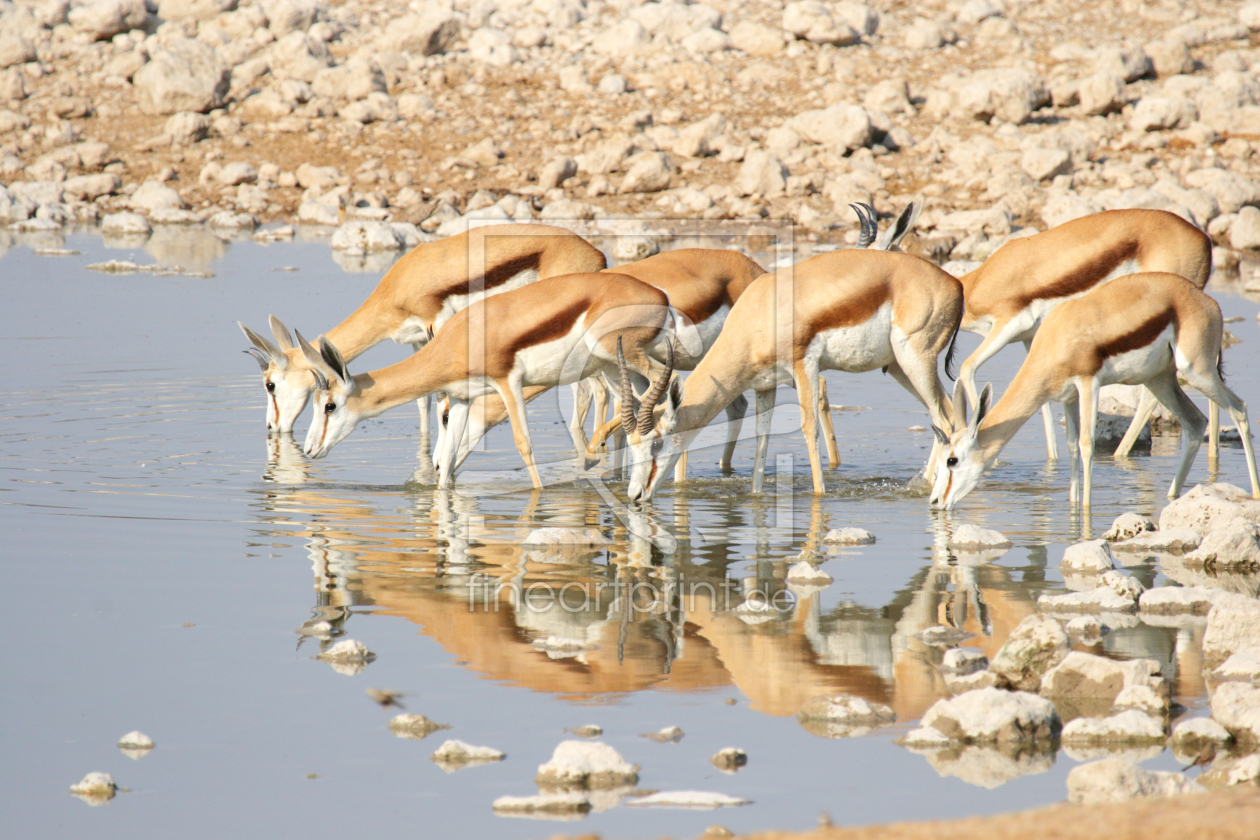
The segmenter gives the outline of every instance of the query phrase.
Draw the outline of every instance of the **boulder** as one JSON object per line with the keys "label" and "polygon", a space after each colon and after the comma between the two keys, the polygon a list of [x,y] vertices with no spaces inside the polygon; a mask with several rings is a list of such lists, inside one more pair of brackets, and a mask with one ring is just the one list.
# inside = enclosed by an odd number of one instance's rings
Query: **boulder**
{"label": "boulder", "polygon": [[490,747],[470,745],[462,741],[452,739],[444,742],[435,752],[431,754],[430,759],[449,772],[464,767],[488,763],[502,760],[507,756],[503,752]]}
{"label": "boulder", "polygon": [[1062,149],[1032,148],[1021,153],[1020,166],[1023,171],[1036,181],[1049,180],[1058,175],[1068,173],[1072,170],[1070,153]]}
{"label": "boulder", "polygon": [[230,81],[230,70],[222,62],[214,48],[202,42],[189,39],[181,39],[171,43],[135,74],[133,81],[140,109],[147,114],[171,114],[183,111],[204,112],[221,106],[227,93]]}
{"label": "boulder", "polygon": [[238,4],[238,0],[162,0],[158,5],[158,16],[164,21],[178,21],[199,22],[212,20],[220,14],[234,10]]}
{"label": "boulder", "polygon": [[398,51],[408,53],[418,56],[429,56],[443,53],[455,42],[459,35],[459,23],[449,9],[434,5],[429,12],[417,15],[405,15],[390,22],[388,30],[388,42]]}
{"label": "boulder", "polygon": [[382,71],[376,62],[353,61],[342,65],[321,70],[315,76],[310,88],[316,95],[343,101],[353,101],[362,99],[375,92],[387,92],[386,80]]}
{"label": "boulder", "polygon": [[1026,617],[1011,633],[991,661],[988,669],[1016,689],[1033,691],[1038,690],[1042,682],[1042,675],[1060,663],[1069,654],[1070,644],[1068,637],[1059,622],[1047,617],[1035,614]]}
{"label": "boulder", "polygon": [[1186,73],[1193,73],[1195,65],[1186,44],[1182,41],[1169,38],[1148,43],[1144,47],[1144,51],[1147,55],[1156,74],[1161,78]]}
{"label": "boulder", "polygon": [[891,723],[897,718],[891,707],[850,695],[841,694],[814,698],[805,705],[798,714],[798,719],[803,727],[815,735],[832,738],[854,737],[867,734],[871,729]]}
{"label": "boulder", "polygon": [[942,24],[937,21],[924,18],[915,18],[904,30],[904,43],[908,49],[927,50],[940,48],[946,41],[946,33]]}
{"label": "boulder", "polygon": [[758,150],[747,153],[734,181],[732,188],[736,195],[745,196],[751,195],[770,196],[782,194],[786,187],[787,169],[778,158],[768,152]]}
{"label": "boulder", "polygon": [[1061,731],[1061,722],[1053,703],[1032,693],[985,688],[967,692],[951,699],[940,700],[927,711],[922,722],[924,728],[934,729],[951,740],[969,743],[1026,743],[1052,740]]}
{"label": "boulder", "polygon": [[823,538],[823,542],[828,544],[845,545],[864,545],[873,544],[877,541],[875,535],[865,529],[849,527],[830,530]]}
{"label": "boulder", "polygon": [[570,740],[561,742],[555,749],[551,760],[539,767],[535,780],[540,787],[581,788],[593,789],[632,786],[638,782],[638,767],[625,761],[617,751],[603,742]]}
{"label": "boulder", "polygon": [[1194,718],[1180,723],[1174,728],[1171,737],[1171,744],[1176,751],[1185,753],[1198,754],[1205,746],[1217,747],[1228,743],[1233,739],[1228,731],[1218,723],[1210,718]]}
{"label": "boulder", "polygon": [[1210,674],[1213,678],[1220,681],[1242,681],[1254,683],[1260,681],[1260,646],[1243,649],[1235,652]]}
{"label": "boulder", "polygon": [[1087,572],[1104,572],[1115,568],[1115,563],[1107,542],[1102,539],[1075,544],[1067,547],[1060,565],[1060,571]]}
{"label": "boulder", "polygon": [[1207,616],[1218,591],[1204,587],[1188,586],[1164,586],[1143,592],[1139,599],[1139,610],[1142,615],[1180,615]]}
{"label": "boulder", "polygon": [[183,145],[192,144],[201,141],[208,135],[211,125],[211,120],[206,115],[191,111],[183,111],[175,114],[167,120],[164,126],[163,133],[171,138],[172,144]]}
{"label": "boulder", "polygon": [[261,5],[268,22],[268,27],[274,37],[280,38],[292,32],[308,30],[318,17],[319,6],[310,0],[265,0]]}
{"label": "boulder", "polygon": [[1241,682],[1227,682],[1217,687],[1212,694],[1210,703],[1213,718],[1232,734],[1234,738],[1253,746],[1260,741],[1260,687]]}
{"label": "boulder", "polygon": [[1153,660],[1145,659],[1118,661],[1078,651],[1072,651],[1057,665],[1045,673],[1041,681],[1041,693],[1048,697],[1095,701],[1087,705],[1110,708],[1123,690],[1132,686],[1146,686],[1162,696],[1168,696],[1168,684],[1159,674],[1159,664]]}
{"label": "boulder", "polygon": [[122,179],[115,173],[100,173],[100,174],[84,175],[67,178],[62,184],[64,196],[72,200],[85,201],[91,201],[102,195],[112,195],[122,188]]}
{"label": "boulder", "polygon": [[1166,716],[1170,709],[1171,701],[1168,693],[1161,693],[1148,685],[1136,684],[1125,687],[1116,697],[1112,706],[1112,713],[1127,710],[1136,710],[1148,715],[1162,718]]}
{"label": "boulder", "polygon": [[1178,97],[1167,97],[1145,96],[1137,104],[1130,119],[1130,127],[1137,131],[1158,131],[1189,127],[1198,117],[1198,113],[1193,103],[1186,99]]}
{"label": "boulder", "polygon": [[570,156],[559,156],[552,159],[543,165],[539,171],[537,185],[543,189],[550,189],[558,187],[565,181],[577,175],[578,169],[577,162]]}
{"label": "boulder", "polygon": [[877,32],[880,22],[880,13],[869,6],[854,0],[843,0],[831,7],[833,16],[838,13],[853,29],[861,35],[873,35]]}
{"label": "boulder", "polygon": [[644,152],[634,157],[619,189],[619,193],[641,193],[656,192],[668,188],[672,177],[672,166],[668,156],[661,152]]}
{"label": "boulder", "polygon": [[338,110],[338,115],[344,119],[363,124],[380,121],[392,121],[398,117],[398,109],[392,98],[388,94],[381,92],[373,92],[363,99],[345,105]]}
{"label": "boulder", "polygon": [[1197,548],[1192,552],[1185,555],[1185,563],[1196,565],[1210,565],[1214,568],[1224,570],[1232,567],[1251,568],[1260,567],[1260,541],[1256,536],[1256,526],[1252,524],[1243,525],[1236,520],[1227,526],[1209,532]]}
{"label": "boulder", "polygon": [[387,222],[371,221],[350,221],[340,226],[334,233],[331,240],[331,248],[335,250],[354,251],[361,253],[369,253],[401,249],[405,244],[401,236]]}
{"label": "boulder", "polygon": [[1032,113],[1050,102],[1049,92],[1040,78],[1031,71],[1016,67],[987,69],[978,71],[957,92],[959,109],[967,115],[986,122],[995,118],[1018,125],[1027,121]]}
{"label": "boulder", "polygon": [[1210,662],[1218,662],[1226,659],[1232,654],[1240,650],[1260,646],[1260,602],[1256,598],[1232,593],[1221,593],[1215,597],[1213,605],[1209,611],[1203,638],[1203,657]]}
{"label": "boulder", "polygon": [[1173,552],[1178,553],[1195,549],[1201,542],[1201,537],[1197,531],[1184,528],[1173,528],[1142,533],[1121,542],[1111,543],[1112,552],[1133,553]]}
{"label": "boulder", "polygon": [[786,124],[798,133],[801,137],[810,142],[834,147],[842,153],[870,145],[872,128],[869,116],[861,106],[838,104],[822,109],[815,109],[802,112],[789,119]]}
{"label": "boulder", "polygon": [[986,670],[989,664],[987,657],[979,651],[962,648],[953,648],[944,653],[940,668],[943,673],[953,675],[964,676]]}
{"label": "boulder", "polygon": [[591,51],[596,54],[617,58],[631,55],[647,46],[651,41],[649,33],[638,21],[625,17],[618,23],[595,36],[591,43]]}
{"label": "boulder", "polygon": [[1205,535],[1214,530],[1231,530],[1260,522],[1260,502],[1253,502],[1247,492],[1233,485],[1219,483],[1208,485],[1197,485],[1188,492],[1165,507],[1160,516],[1160,529],[1189,528]]}
{"label": "boulder", "polygon": [[295,79],[311,83],[319,73],[333,63],[333,58],[326,43],[304,32],[296,31],[289,33],[277,41],[271,48],[270,66],[272,75],[278,79]]}
{"label": "boulder", "polygon": [[771,56],[782,52],[785,46],[785,40],[781,30],[756,22],[745,20],[734,25],[729,32],[732,42],[736,48],[754,56]]}
{"label": "boulder", "polygon": [[96,0],[70,10],[68,17],[69,24],[77,31],[86,35],[93,40],[103,40],[111,38],[117,34],[143,28],[149,15],[145,0]]}
{"label": "boulder", "polygon": [[1148,517],[1132,513],[1124,513],[1115,519],[1110,529],[1104,534],[1102,539],[1111,542],[1127,540],[1144,533],[1156,531],[1157,527],[1154,521]]}
{"label": "boulder", "polygon": [[855,43],[860,37],[858,32],[854,30],[842,16],[833,16],[828,5],[818,0],[803,0],[789,4],[785,7],[782,21],[783,29],[797,37],[814,43],[846,46]]}
{"label": "boulder", "polygon": [[997,531],[982,528],[971,523],[964,523],[957,528],[949,539],[948,544],[950,548],[965,550],[1000,549],[1009,548],[1013,545],[1011,541]]}
{"label": "boulder", "polygon": [[220,184],[227,186],[235,186],[246,183],[254,183],[258,178],[258,171],[253,165],[243,161],[238,161],[227,164],[221,168],[217,177]]}
{"label": "boulder", "polygon": [[124,212],[106,215],[101,219],[100,228],[103,234],[110,235],[148,235],[151,231],[151,227],[145,217],[135,213]]}
{"label": "boulder", "polygon": [[338,170],[331,166],[318,167],[308,163],[301,163],[295,171],[298,186],[304,189],[315,189],[321,192],[334,188],[341,176]]}
{"label": "boulder", "polygon": [[1067,778],[1068,800],[1078,804],[1092,804],[1110,802],[1120,802],[1143,797],[1163,797],[1189,793],[1205,792],[1204,788],[1181,774],[1163,771],[1149,771],[1121,759],[1104,759],[1072,768]]}
{"label": "boulder", "polygon": [[1260,210],[1252,206],[1247,206],[1240,209],[1229,229],[1230,244],[1237,250],[1249,250],[1260,249]]}
{"label": "boulder", "polygon": [[151,211],[161,208],[166,209],[184,209],[186,205],[179,193],[164,184],[154,181],[146,181],[130,196],[129,203],[132,209]]}
{"label": "boulder", "polygon": [[1203,190],[1215,199],[1221,214],[1237,213],[1243,206],[1260,204],[1260,187],[1238,173],[1222,169],[1206,168],[1191,171],[1184,176],[1184,185],[1190,188]]}
{"label": "boulder", "polygon": [[1136,710],[1129,710],[1107,718],[1077,718],[1064,726],[1061,737],[1063,744],[1089,746],[1111,744],[1164,743],[1165,733],[1162,721]]}
{"label": "boulder", "polygon": [[1080,81],[1078,94],[1081,109],[1088,115],[1104,115],[1122,109],[1127,102],[1125,79],[1116,72],[1098,72]]}
{"label": "boulder", "polygon": [[20,33],[11,29],[0,32],[0,68],[6,68],[37,60],[37,54],[35,45]]}
{"label": "boulder", "polygon": [[299,204],[298,213],[298,220],[302,223],[326,225],[340,225],[340,206],[312,200],[304,200]]}

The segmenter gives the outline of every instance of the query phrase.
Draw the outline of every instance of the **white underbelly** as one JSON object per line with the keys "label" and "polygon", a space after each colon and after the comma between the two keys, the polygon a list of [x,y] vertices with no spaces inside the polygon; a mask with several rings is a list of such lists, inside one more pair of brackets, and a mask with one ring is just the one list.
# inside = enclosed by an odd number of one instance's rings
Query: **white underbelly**
{"label": "white underbelly", "polygon": [[590,350],[583,338],[586,332],[584,315],[574,325],[567,334],[559,338],[531,346],[517,352],[513,372],[520,377],[524,386],[553,386],[571,384],[585,378],[593,367]]}
{"label": "white underbelly", "polygon": [[[434,320],[432,327],[434,333],[455,314],[473,303],[486,297],[517,289],[537,281],[539,277],[537,270],[529,269],[518,273],[505,282],[487,290],[464,294],[453,294],[445,298]],[[418,316],[409,316],[393,334],[393,340],[398,343],[409,344],[422,344],[428,341],[428,325]]]}
{"label": "white underbelly", "polygon": [[[713,345],[721,331],[730,310],[729,306],[723,305],[705,320],[699,323],[692,322],[675,309],[675,367],[680,370],[693,370]],[[662,347],[659,353],[654,351],[653,356],[664,360]]]}
{"label": "white underbelly", "polygon": [[820,370],[838,370],[850,372],[864,372],[883,367],[893,362],[895,358],[891,341],[891,304],[884,304],[874,315],[862,324],[820,331],[811,341],[806,353],[816,355]]}
{"label": "white underbelly", "polygon": [[1101,384],[1141,384],[1169,367],[1172,357],[1172,346],[1175,336],[1173,326],[1169,325],[1150,345],[1113,356],[1105,360],[1098,374]]}

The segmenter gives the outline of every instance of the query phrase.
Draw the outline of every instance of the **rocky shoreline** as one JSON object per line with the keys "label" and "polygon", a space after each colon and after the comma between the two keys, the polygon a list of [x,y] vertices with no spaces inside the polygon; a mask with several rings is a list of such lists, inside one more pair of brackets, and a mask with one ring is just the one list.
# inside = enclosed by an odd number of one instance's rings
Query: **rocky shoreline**
{"label": "rocky shoreline", "polygon": [[[41,0],[0,5],[0,220],[26,231],[137,213],[110,223],[137,232],[154,225],[193,224],[241,230],[265,223],[337,225],[351,220],[417,225],[420,233],[444,235],[471,220],[790,219],[806,241],[841,242],[857,237],[849,201],[870,201],[889,214],[920,193],[927,199],[910,249],[936,260],[981,260],[1006,241],[1105,208],[1158,207],[1182,214],[1214,236],[1217,268],[1231,270],[1243,251],[1260,247],[1260,35],[1260,5],[1214,2],[1073,7],[998,0],[907,5],[893,2],[645,3],[596,0],[422,0],[406,6],[381,2],[290,0]],[[412,227],[389,237],[390,251],[410,246]]]}

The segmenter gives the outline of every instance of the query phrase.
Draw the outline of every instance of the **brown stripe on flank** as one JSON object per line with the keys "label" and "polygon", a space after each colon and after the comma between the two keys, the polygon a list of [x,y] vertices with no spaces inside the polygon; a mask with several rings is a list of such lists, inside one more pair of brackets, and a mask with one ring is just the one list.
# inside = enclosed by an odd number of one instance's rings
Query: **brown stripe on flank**
{"label": "brown stripe on flank", "polygon": [[1045,300],[1073,296],[1093,288],[1126,260],[1137,258],[1138,242],[1131,239],[1126,241],[1117,242],[1114,246],[1100,253],[1090,260],[1081,264],[1077,270],[1053,283],[1041,287],[1017,300],[1019,308],[1023,309],[1036,300]]}
{"label": "brown stripe on flank", "polygon": [[1099,343],[1096,348],[1094,373],[1100,368],[1106,359],[1151,345],[1162,332],[1168,327],[1172,320],[1172,314],[1168,309],[1154,315],[1127,333],[1117,337],[1108,342]]}
{"label": "brown stripe on flank", "polygon": [[864,323],[870,319],[889,298],[889,289],[885,283],[877,283],[860,290],[857,295],[843,295],[843,289],[837,289],[838,294],[836,298],[828,307],[817,313],[810,324],[811,330],[809,340],[818,333],[831,329],[851,327]]}
{"label": "brown stripe on flank", "polygon": [[534,251],[492,266],[485,272],[483,286],[477,278],[461,279],[436,293],[441,300],[454,295],[470,294],[470,288],[476,284],[481,288],[488,290],[504,284],[522,272],[529,270],[537,270],[540,263],[540,252]]}
{"label": "brown stripe on flank", "polygon": [[[527,331],[516,336],[507,349],[514,354],[526,348],[558,339],[566,335],[577,321],[588,310],[589,302],[583,298],[570,303],[564,308],[556,312],[550,318],[535,325]],[[487,327],[492,329],[493,325],[487,324]]]}

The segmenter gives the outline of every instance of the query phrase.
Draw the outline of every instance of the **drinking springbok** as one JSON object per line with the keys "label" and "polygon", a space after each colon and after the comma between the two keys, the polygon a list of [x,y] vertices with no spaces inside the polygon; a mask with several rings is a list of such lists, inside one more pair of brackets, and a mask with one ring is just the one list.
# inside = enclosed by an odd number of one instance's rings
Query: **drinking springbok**
{"label": "drinking springbok", "polygon": [[862,372],[883,368],[927,408],[935,424],[950,423],[950,404],[937,375],[938,355],[952,345],[964,307],[960,282],[928,261],[902,253],[849,249],[823,254],[757,279],[740,297],[712,349],[689,376],[684,387],[671,388],[654,425],[640,412],[634,423],[621,416],[631,454],[630,499],[649,500],[664,477],[702,428],[738,395],[749,389],[756,391],[757,450],[753,478],[754,493],[761,489],[777,386],[787,384],[797,388],[815,494],[825,492],[817,447],[818,406],[814,388],[822,369]]}
{"label": "drinking springbok", "polygon": [[650,405],[660,398],[669,377],[669,370],[649,389],[650,374],[661,367],[648,354],[664,342],[672,317],[667,296],[658,289],[626,275],[587,273],[551,277],[505,293],[483,297],[455,314],[414,356],[386,368],[351,377],[336,345],[323,336],[318,351],[299,337],[299,345],[315,374],[319,395],[315,419],[307,435],[304,448],[309,457],[322,458],[362,420],[408,401],[442,390],[451,400],[449,424],[439,464],[439,485],[448,487],[472,400],[493,393],[504,401],[516,444],[536,489],[541,487],[524,410],[526,388],[557,386],[618,369],[613,335],[624,334],[629,366],[647,392],[644,401]]}
{"label": "drinking springbok", "polygon": [[[562,228],[537,224],[479,226],[468,232],[417,246],[396,262],[365,301],[349,316],[325,335],[349,361],[388,338],[418,350],[452,315],[483,296],[514,289],[548,277],[601,270],[607,266],[603,253],[580,237]],[[269,432],[289,433],[316,386],[311,367],[278,318],[269,317],[275,344],[240,324],[262,370],[267,396],[267,424]],[[421,403],[421,433],[428,434],[428,397]]]}
{"label": "drinking springbok", "polygon": [[1050,399],[1064,402],[1071,469],[1069,501],[1090,505],[1095,427],[1099,389],[1106,384],[1142,384],[1180,420],[1182,431],[1180,462],[1167,496],[1174,498],[1179,494],[1200,444],[1207,420],[1179,387],[1178,374],[1229,412],[1241,432],[1253,497],[1260,500],[1260,488],[1245,404],[1224,384],[1220,372],[1222,317],[1218,304],[1185,278],[1166,273],[1141,273],[1115,279],[1080,297],[1060,304],[1045,319],[1031,344],[1026,360],[999,401],[990,408],[992,385],[985,385],[969,423],[965,422],[960,378],[953,397],[954,427],[952,437],[939,428],[934,431],[943,446],[944,468],[938,471],[930,502],[950,510],[967,495],[1020,427]]}

